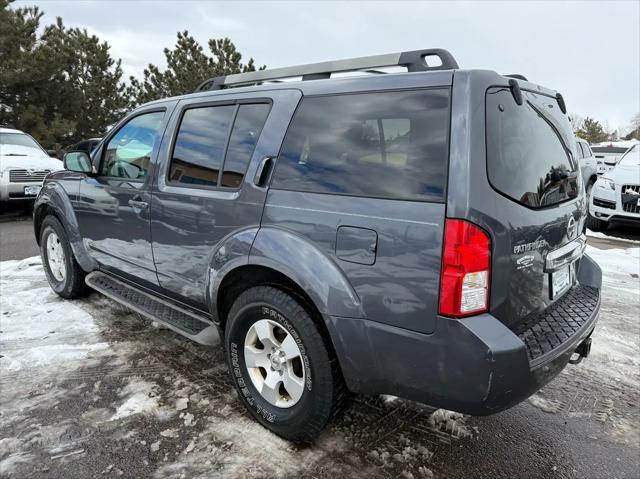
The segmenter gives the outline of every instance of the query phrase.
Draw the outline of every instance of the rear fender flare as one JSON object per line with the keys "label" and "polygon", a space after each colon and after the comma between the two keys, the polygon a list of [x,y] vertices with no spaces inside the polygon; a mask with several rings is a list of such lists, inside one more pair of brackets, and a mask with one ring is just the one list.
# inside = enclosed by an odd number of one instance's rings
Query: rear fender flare
{"label": "rear fender flare", "polygon": [[208,310],[214,314],[218,311],[218,294],[219,288],[226,275],[235,269],[248,264],[251,247],[258,231],[258,227],[254,226],[238,231],[234,232],[221,240],[211,252],[209,258],[209,263],[208,276],[206,280],[207,287],[206,294]]}
{"label": "rear fender flare", "polygon": [[313,243],[298,235],[288,230],[272,227],[262,227],[259,231],[252,246],[248,264],[267,267],[282,273],[297,284],[305,291],[321,314],[357,318],[364,318],[364,313],[360,299],[345,275],[331,257],[316,247]]}

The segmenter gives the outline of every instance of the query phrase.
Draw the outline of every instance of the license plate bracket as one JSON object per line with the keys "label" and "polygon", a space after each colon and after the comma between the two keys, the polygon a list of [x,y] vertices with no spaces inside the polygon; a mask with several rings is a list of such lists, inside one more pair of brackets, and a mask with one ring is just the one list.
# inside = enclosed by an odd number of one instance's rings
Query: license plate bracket
{"label": "license plate bracket", "polygon": [[32,185],[30,186],[25,186],[24,189],[24,195],[27,196],[37,196],[40,191],[42,187],[41,185]]}
{"label": "license plate bracket", "polygon": [[574,263],[570,263],[565,265],[564,265],[555,271],[549,274],[549,287],[551,299],[555,299],[569,289],[573,285],[574,279]]}

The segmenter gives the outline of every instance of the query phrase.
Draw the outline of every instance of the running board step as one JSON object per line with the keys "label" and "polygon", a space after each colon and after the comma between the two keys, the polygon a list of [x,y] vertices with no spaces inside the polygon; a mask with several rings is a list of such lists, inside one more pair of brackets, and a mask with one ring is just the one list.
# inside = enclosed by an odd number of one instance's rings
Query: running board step
{"label": "running board step", "polygon": [[220,337],[217,327],[205,317],[176,305],[164,299],[144,291],[114,277],[99,271],[94,271],[86,276],[85,281],[87,285],[106,296],[151,319],[194,341],[204,345],[216,345],[220,343]]}

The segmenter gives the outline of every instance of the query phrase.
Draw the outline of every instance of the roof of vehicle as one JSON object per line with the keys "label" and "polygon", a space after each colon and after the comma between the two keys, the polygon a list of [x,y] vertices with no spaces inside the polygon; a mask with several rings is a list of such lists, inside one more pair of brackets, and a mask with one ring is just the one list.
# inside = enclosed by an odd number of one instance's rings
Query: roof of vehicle
{"label": "roof of vehicle", "polygon": [[24,132],[16,129],[6,128],[0,127],[0,133],[12,133],[25,134]]}
{"label": "roof of vehicle", "polygon": [[[465,72],[490,73],[505,80],[517,81],[523,88],[554,96],[557,92],[529,82],[521,75],[503,75],[485,70],[460,70],[454,58],[448,51],[440,49],[428,49],[414,51],[333,61],[235,74],[208,79],[201,84],[195,92],[175,97],[156,100],[145,104],[145,106],[160,104],[164,102],[197,97],[250,93],[287,89],[297,89],[304,95],[312,95],[357,92],[366,89],[418,88],[428,86],[450,86],[453,82],[454,73]],[[433,66],[426,63],[433,55],[441,59],[441,65]],[[404,68],[408,71],[398,72],[398,68]],[[203,89],[208,85],[212,85],[212,89]],[[390,68],[396,71],[387,72]]]}

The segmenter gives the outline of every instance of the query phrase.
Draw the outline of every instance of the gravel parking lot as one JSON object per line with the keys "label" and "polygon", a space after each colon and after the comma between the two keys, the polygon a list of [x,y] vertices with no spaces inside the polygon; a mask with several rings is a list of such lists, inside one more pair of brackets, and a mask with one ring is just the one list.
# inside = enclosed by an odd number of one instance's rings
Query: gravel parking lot
{"label": "gravel parking lot", "polygon": [[[599,235],[591,237],[588,251],[602,266],[604,276],[603,305],[591,356],[577,366],[571,366],[530,400],[496,416],[473,418],[390,397],[358,397],[345,415],[322,435],[316,446],[299,448],[276,437],[251,420],[236,397],[220,350],[202,347],[155,325],[96,293],[84,300],[64,301],[49,290],[39,259],[26,248],[21,259],[5,259],[0,265],[0,477],[332,477],[469,477],[640,478],[640,417],[638,400],[640,391],[640,241],[629,232],[622,240]],[[1,223],[0,250],[14,231],[13,219]],[[30,225],[21,243],[33,247]]]}

